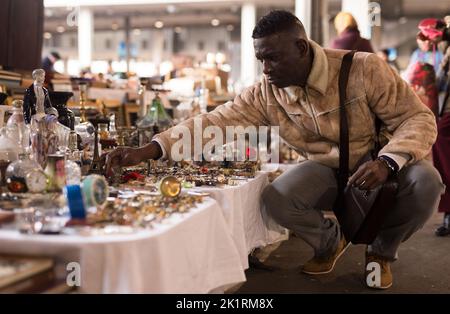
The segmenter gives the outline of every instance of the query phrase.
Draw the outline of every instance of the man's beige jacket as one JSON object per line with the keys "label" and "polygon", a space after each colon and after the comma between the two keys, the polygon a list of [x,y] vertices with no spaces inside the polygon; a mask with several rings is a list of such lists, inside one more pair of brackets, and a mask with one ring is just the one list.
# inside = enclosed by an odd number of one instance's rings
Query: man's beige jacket
{"label": "man's beige jacket", "polygon": [[[199,116],[202,120],[202,128],[212,125],[220,126],[225,131],[226,126],[259,126],[264,125],[279,126],[279,133],[282,138],[306,159],[312,160],[337,169],[339,162],[339,110],[338,77],[343,56],[347,51],[326,49],[311,41],[314,57],[313,66],[305,88],[292,86],[282,89],[268,83],[265,77],[258,83],[246,89],[232,101],[220,106],[212,112]],[[359,52],[355,54],[348,82],[346,106],[349,124],[350,148],[350,169],[352,169],[360,158],[373,148],[375,135],[374,116],[378,116],[383,122],[383,133],[388,142],[379,154],[399,154],[408,157],[407,165],[423,159],[429,154],[437,134],[435,118],[432,112],[426,107],[409,87],[387,64],[374,54]],[[171,147],[179,139],[171,137],[172,129],[158,135],[154,138],[161,146],[167,157],[171,159]],[[192,118],[179,125],[189,127],[194,142],[194,123]]]}

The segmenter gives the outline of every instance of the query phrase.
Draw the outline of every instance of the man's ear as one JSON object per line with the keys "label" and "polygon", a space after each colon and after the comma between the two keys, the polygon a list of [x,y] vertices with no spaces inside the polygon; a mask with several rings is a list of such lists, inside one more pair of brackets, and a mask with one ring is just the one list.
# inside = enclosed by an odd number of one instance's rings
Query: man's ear
{"label": "man's ear", "polygon": [[309,48],[309,44],[308,43],[305,39],[300,38],[298,39],[297,39],[295,43],[300,53],[301,57],[305,57],[307,54]]}

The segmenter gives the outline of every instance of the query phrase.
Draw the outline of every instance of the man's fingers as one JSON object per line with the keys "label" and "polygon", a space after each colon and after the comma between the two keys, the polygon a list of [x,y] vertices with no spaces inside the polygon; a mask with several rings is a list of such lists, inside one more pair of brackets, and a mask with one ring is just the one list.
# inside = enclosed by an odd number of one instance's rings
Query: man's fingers
{"label": "man's fingers", "polygon": [[379,168],[375,167],[374,162],[368,162],[359,167],[359,169],[349,178],[349,185],[357,186],[361,189],[366,190],[370,190],[375,188],[384,182],[383,181],[382,176],[380,172]]}
{"label": "man's fingers", "polygon": [[355,181],[355,185],[357,186],[361,186],[362,185],[369,180],[373,176],[373,172],[369,169],[365,169],[364,173]]}
{"label": "man's fingers", "polygon": [[376,185],[378,181],[378,178],[372,175],[367,178],[364,183],[359,185],[359,188],[363,190],[371,190],[372,188],[372,186]]}
{"label": "man's fingers", "polygon": [[106,155],[105,159],[106,167],[106,174],[109,175],[111,174],[111,169],[115,160],[117,160],[120,155],[120,152],[117,150],[115,150]]}
{"label": "man's fingers", "polygon": [[103,153],[100,157],[100,164],[102,168],[105,166],[107,153]]}
{"label": "man's fingers", "polygon": [[365,168],[363,164],[349,179],[348,185],[354,185],[357,180],[365,173]]}

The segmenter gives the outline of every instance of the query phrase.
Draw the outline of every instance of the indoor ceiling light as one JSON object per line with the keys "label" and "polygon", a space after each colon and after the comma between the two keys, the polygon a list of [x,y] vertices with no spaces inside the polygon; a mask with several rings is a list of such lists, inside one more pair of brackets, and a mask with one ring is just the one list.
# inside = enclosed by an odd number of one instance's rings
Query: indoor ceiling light
{"label": "indoor ceiling light", "polygon": [[230,24],[228,25],[227,25],[226,29],[231,32],[232,31],[234,30],[234,25]]}
{"label": "indoor ceiling light", "polygon": [[56,29],[58,33],[64,33],[65,31],[65,27],[63,26],[58,26]]}
{"label": "indoor ceiling light", "polygon": [[137,28],[133,30],[133,34],[137,36],[139,36],[141,34],[141,30],[138,28]]}
{"label": "indoor ceiling light", "polygon": [[162,21],[156,21],[154,25],[155,27],[159,29],[162,28],[163,28],[164,24]]}
{"label": "indoor ceiling light", "polygon": [[215,27],[219,25],[220,23],[220,21],[219,20],[215,18],[216,19],[212,19],[211,21],[211,25]]}
{"label": "indoor ceiling light", "polygon": [[175,33],[181,33],[182,32],[182,28],[178,26],[179,27],[175,27],[174,29]]}
{"label": "indoor ceiling light", "polygon": [[51,39],[52,38],[52,34],[49,32],[45,32],[43,36],[44,36],[45,39]]}
{"label": "indoor ceiling light", "polygon": [[166,8],[167,12],[171,14],[175,13],[176,11],[176,6],[174,5],[168,5]]}

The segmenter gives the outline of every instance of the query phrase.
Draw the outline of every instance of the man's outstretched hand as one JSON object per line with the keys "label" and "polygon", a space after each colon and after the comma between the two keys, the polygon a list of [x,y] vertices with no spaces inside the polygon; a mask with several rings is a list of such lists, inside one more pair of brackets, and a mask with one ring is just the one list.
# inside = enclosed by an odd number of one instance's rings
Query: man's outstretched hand
{"label": "man's outstretched hand", "polygon": [[137,148],[125,147],[118,147],[113,151],[107,154],[102,155],[101,160],[102,164],[106,166],[105,172],[107,176],[112,175],[112,169],[119,167],[133,166],[138,164],[143,161],[151,159],[159,159],[162,155],[162,151],[160,147],[155,141],[145,146]]}

